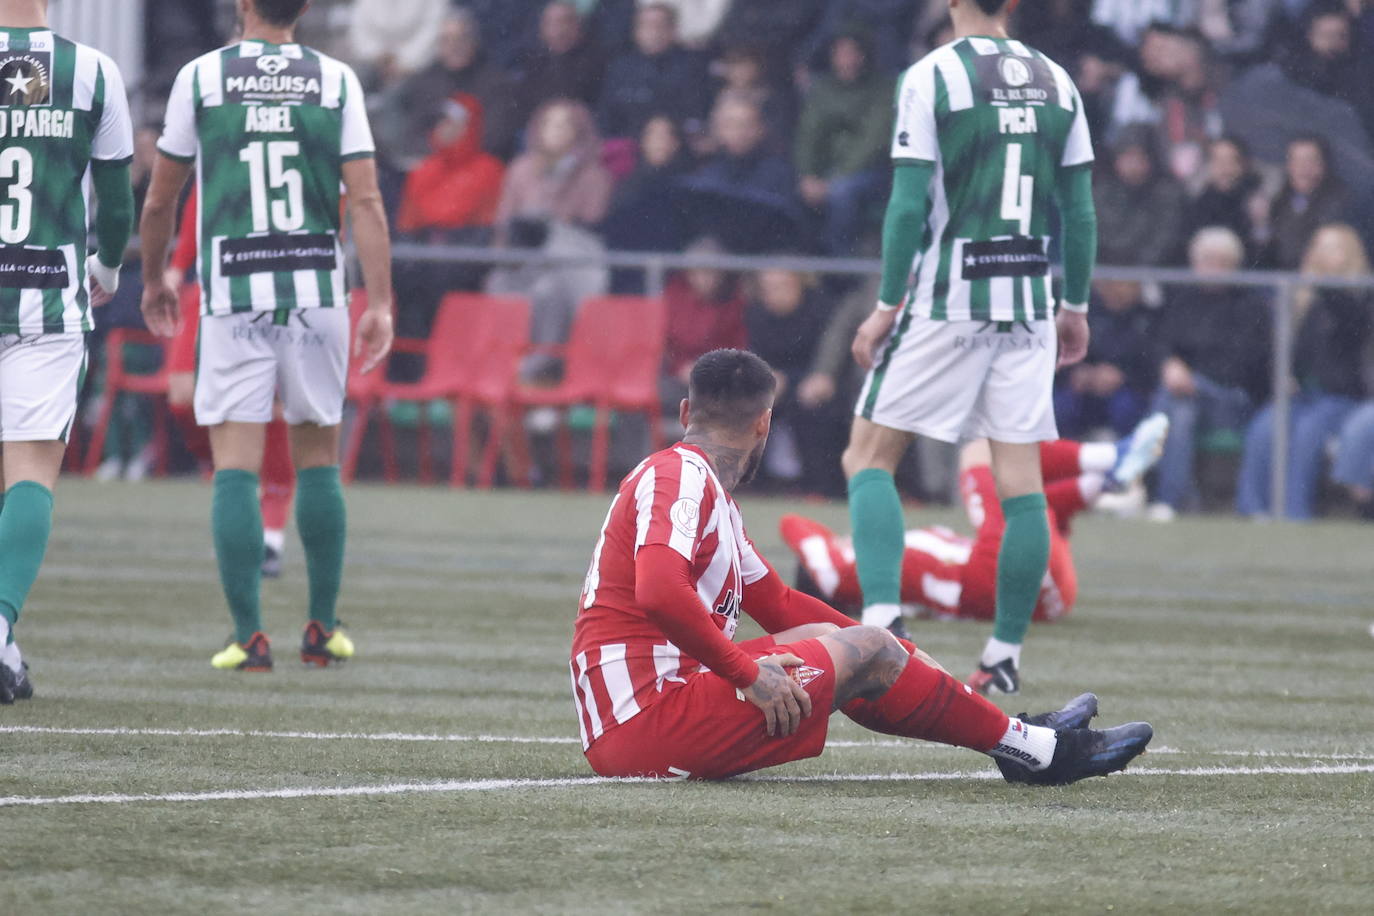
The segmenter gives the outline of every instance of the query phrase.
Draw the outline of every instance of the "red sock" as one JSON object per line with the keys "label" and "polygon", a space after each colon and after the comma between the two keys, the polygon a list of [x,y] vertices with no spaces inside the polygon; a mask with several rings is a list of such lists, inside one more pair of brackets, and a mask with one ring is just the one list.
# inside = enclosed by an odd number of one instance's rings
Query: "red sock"
{"label": "red sock", "polygon": [[956,679],[913,656],[891,688],[877,700],[853,700],[841,709],[852,719],[865,727],[882,733],[939,742],[986,752],[995,747],[1006,733],[1009,719],[1000,709]]}
{"label": "red sock", "polygon": [[283,420],[273,420],[267,427],[266,444],[261,476],[261,509],[264,528],[278,530],[286,527],[295,488],[295,474],[290,454],[287,426]]}
{"label": "red sock", "polygon": [[1054,522],[1062,533],[1067,534],[1073,517],[1089,507],[1083,496],[1078,478],[1071,479],[1056,481],[1045,486],[1045,496]]}
{"label": "red sock", "polygon": [[1061,439],[1040,444],[1040,450],[1043,480],[1048,484],[1053,481],[1076,477],[1082,472],[1079,460],[1081,444],[1075,441]]}

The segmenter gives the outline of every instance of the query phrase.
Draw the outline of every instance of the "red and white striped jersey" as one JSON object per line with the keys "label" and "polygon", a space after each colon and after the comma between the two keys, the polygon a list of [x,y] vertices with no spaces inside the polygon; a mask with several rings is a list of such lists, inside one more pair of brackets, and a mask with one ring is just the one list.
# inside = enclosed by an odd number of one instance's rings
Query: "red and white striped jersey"
{"label": "red and white striped jersey", "polygon": [[573,640],[571,668],[574,695],[584,749],[608,730],[630,719],[655,702],[667,683],[685,683],[685,677],[704,670],[696,660],[682,654],[636,604],[636,555],[642,546],[666,545],[686,558],[703,612],[731,639],[737,627],[743,588],[764,578],[770,571],[746,535],[738,507],[725,490],[701,450],[681,443],[649,456],[623,480],[607,514],[587,574]]}

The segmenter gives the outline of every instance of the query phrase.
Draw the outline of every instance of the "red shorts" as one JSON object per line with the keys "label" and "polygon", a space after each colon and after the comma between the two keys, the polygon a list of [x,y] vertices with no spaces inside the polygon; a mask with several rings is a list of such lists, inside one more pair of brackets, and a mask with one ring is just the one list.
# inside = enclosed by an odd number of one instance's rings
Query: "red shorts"
{"label": "red shorts", "polygon": [[709,672],[689,676],[684,684],[666,684],[661,698],[630,720],[603,734],[585,754],[594,771],[601,776],[718,779],[819,755],[824,748],[835,689],[834,665],[825,646],[814,638],[778,647],[769,636],[739,644],[742,649],[754,656],[790,652],[803,659],[805,665],[790,669],[812,699],[812,714],[802,719],[798,731],[787,737],[768,736],[762,711],[745,699],[724,678]]}

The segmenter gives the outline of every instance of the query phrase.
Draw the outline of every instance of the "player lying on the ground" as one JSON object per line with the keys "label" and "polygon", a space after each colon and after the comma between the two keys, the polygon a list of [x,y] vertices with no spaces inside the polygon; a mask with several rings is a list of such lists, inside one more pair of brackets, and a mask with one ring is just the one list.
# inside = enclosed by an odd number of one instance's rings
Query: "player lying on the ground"
{"label": "player lying on the ground", "polygon": [[[722,778],[817,755],[823,750],[831,711],[838,709],[871,730],[970,748],[991,755],[1008,781],[1059,785],[1121,769],[1144,749],[1154,733],[1147,723],[1134,723],[1099,732],[1085,727],[1096,710],[1096,698],[1087,693],[1057,712],[1013,719],[946,672],[929,656],[880,627],[859,625],[822,602],[788,588],[751,544],[729,490],[749,481],[759,465],[769,431],[776,381],[769,366],[753,353],[717,349],[694,365],[680,417],[687,431],[681,443],[648,457],[622,481],[597,541],[576,620],[570,669],[585,754],[594,771],[606,777]],[[731,641],[743,610],[771,635],[739,643]]]}
{"label": "player lying on the ground", "polygon": [[[965,510],[977,533],[971,539],[939,525],[906,531],[902,566],[901,599],[904,615],[987,620],[994,619],[997,559],[1005,528],[985,440],[967,443],[960,454],[960,484]],[[1073,609],[1077,593],[1077,580],[1069,539],[1073,517],[1095,504],[1103,492],[1114,492],[1130,485],[1157,462],[1168,427],[1167,419],[1160,413],[1145,419],[1130,437],[1120,443],[1080,443],[1064,439],[1039,446],[1051,527],[1050,567],[1043,580],[1032,620],[1053,621]],[[863,604],[852,542],[818,522],[798,515],[785,515],[779,524],[782,537],[799,559],[797,587],[846,612],[858,614]]]}

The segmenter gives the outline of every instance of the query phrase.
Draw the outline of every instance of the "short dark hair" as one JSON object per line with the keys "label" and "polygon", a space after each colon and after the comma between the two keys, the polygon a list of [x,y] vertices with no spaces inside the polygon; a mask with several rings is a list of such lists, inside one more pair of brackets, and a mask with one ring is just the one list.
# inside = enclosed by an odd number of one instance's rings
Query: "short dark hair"
{"label": "short dark hair", "polygon": [[693,365],[689,382],[689,424],[737,431],[742,430],[759,417],[770,405],[776,389],[776,379],[770,366],[754,353],[736,349],[717,349],[704,354]]}
{"label": "short dark hair", "polygon": [[254,7],[258,15],[269,24],[281,27],[294,25],[303,12],[309,0],[253,0]]}

